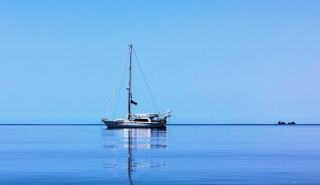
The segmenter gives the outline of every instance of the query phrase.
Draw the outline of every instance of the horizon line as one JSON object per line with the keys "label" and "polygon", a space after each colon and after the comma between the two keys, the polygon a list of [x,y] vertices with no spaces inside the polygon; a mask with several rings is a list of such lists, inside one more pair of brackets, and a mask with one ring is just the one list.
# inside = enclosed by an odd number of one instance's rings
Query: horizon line
{"label": "horizon line", "polygon": [[[0,123],[0,126],[88,126],[101,125],[105,125],[103,124],[67,124],[58,124],[60,123],[53,124],[39,123],[31,124],[33,123],[27,124],[29,123],[23,124],[17,124],[3,123],[5,124]],[[279,124],[275,123],[271,124],[266,124],[260,123],[262,124],[257,123],[253,124],[239,124],[235,123],[231,124],[216,124],[212,123],[208,124],[204,123],[198,124],[188,124],[182,123],[184,124],[168,124],[165,126],[198,126],[215,125],[235,125],[255,125],[320,125],[320,124]]]}

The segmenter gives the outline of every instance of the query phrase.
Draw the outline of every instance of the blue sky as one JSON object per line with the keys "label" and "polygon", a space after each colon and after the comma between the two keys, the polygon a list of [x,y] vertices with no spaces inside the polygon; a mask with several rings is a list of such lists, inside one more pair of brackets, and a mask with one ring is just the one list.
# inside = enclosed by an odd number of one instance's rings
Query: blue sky
{"label": "blue sky", "polygon": [[[172,124],[201,123],[224,124],[271,124],[280,120],[307,124],[320,123],[320,60],[320,1],[183,1],[85,1],[75,0],[31,1],[2,0],[0,7],[0,123],[12,124],[17,123],[36,123],[91,124],[100,123],[101,118],[105,116],[124,60],[128,49],[128,44],[132,43],[161,113],[168,109],[173,110]],[[145,104],[148,97],[142,95],[142,90],[137,87],[133,99],[139,103],[133,111],[145,111],[149,105]]]}

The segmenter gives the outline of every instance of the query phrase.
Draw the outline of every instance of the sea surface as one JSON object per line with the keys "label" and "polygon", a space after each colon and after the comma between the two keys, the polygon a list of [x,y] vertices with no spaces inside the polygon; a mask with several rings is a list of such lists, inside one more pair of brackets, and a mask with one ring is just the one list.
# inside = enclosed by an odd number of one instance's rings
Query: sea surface
{"label": "sea surface", "polygon": [[0,125],[0,185],[21,184],[25,185],[50,184],[154,184],[250,184],[254,185],[265,184],[320,184],[320,125],[193,125],[168,125],[166,129],[108,129],[103,125]]}

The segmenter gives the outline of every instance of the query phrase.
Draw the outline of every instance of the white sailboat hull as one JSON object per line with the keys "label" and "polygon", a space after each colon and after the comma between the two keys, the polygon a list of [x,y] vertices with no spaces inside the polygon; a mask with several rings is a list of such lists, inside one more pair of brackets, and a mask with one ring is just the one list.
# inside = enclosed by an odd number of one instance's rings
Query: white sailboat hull
{"label": "white sailboat hull", "polygon": [[103,121],[108,128],[166,128],[166,123],[154,122],[141,122],[127,121],[123,122],[111,121],[103,120]]}

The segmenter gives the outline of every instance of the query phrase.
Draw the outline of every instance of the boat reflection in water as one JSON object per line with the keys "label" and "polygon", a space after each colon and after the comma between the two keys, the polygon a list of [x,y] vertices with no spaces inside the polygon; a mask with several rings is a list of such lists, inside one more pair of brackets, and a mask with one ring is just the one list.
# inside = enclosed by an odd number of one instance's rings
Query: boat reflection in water
{"label": "boat reflection in water", "polygon": [[109,129],[111,128],[105,130],[105,138],[106,142],[105,147],[108,151],[108,160],[107,169],[114,174],[112,175],[120,180],[125,181],[124,177],[126,176],[129,181],[129,184],[133,184],[133,171],[135,177],[140,178],[146,175],[144,173],[155,173],[158,171],[166,171],[168,168],[168,163],[164,157],[167,146],[167,132],[166,128],[157,129],[155,128],[145,129],[141,128],[121,129]]}

